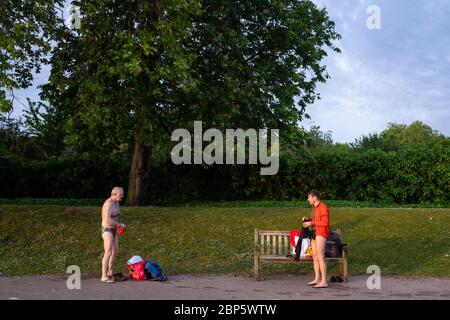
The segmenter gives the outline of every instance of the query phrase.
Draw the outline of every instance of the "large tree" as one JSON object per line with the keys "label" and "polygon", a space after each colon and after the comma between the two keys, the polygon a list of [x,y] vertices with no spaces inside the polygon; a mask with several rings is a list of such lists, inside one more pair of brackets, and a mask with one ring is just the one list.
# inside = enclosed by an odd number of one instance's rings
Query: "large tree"
{"label": "large tree", "polygon": [[72,2],[81,8],[82,17],[80,30],[68,33],[53,51],[51,76],[42,96],[49,101],[51,107],[60,108],[66,117],[66,141],[84,148],[94,147],[106,151],[119,145],[130,144],[132,153],[127,202],[132,205],[144,204],[150,179],[149,164],[151,157],[160,146],[168,146],[171,131],[178,127],[190,128],[196,119],[217,128],[279,128],[284,135],[294,132],[298,121],[305,117],[305,107],[317,98],[316,83],[327,79],[326,67],[320,63],[327,53],[327,47],[337,51],[332,42],[339,37],[325,10],[320,10],[310,1],[196,1],[192,0],[146,1],[124,1],[88,0]]}

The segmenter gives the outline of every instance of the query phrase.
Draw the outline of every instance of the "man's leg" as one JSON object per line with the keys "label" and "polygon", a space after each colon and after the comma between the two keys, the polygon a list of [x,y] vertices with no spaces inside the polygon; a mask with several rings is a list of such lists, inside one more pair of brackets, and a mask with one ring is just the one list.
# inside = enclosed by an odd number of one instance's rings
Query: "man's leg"
{"label": "man's leg", "polygon": [[104,281],[108,279],[108,267],[110,259],[113,249],[114,245],[113,240],[114,242],[113,235],[109,232],[105,232],[101,235],[104,241],[104,253],[102,261],[102,275],[101,280]]}
{"label": "man's leg", "polygon": [[319,262],[317,259],[317,255],[316,252],[317,251],[316,246],[316,241],[311,239],[311,245],[313,252],[314,271],[314,276],[315,274],[314,280],[308,283],[309,284],[315,284],[319,283],[320,279],[320,275],[319,273],[320,269]]}
{"label": "man's leg", "polygon": [[317,237],[316,235],[316,243],[317,255],[320,271],[321,276],[321,280],[320,283],[318,283],[317,287],[323,287],[328,285],[327,282],[327,266],[325,260],[324,254],[325,252],[326,238],[322,236],[318,235]]}
{"label": "man's leg", "polygon": [[113,274],[113,267],[118,250],[118,236],[117,234],[113,237],[113,241],[112,252],[109,260],[108,269],[108,276],[112,276]]}

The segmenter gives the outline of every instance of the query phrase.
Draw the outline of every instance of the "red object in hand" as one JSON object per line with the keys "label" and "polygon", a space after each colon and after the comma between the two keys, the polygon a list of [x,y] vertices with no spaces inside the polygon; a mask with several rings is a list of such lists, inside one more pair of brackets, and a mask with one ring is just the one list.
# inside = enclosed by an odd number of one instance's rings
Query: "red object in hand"
{"label": "red object in hand", "polygon": [[119,235],[123,235],[125,232],[125,228],[124,228],[120,226],[116,228],[118,229],[117,230]]}

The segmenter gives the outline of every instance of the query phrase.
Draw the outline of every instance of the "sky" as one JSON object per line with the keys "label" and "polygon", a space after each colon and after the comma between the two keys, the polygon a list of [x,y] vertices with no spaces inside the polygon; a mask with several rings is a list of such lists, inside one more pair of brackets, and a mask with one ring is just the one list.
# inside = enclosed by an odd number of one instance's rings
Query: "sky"
{"label": "sky", "polygon": [[[389,122],[409,124],[414,121],[419,120],[450,137],[450,18],[450,7],[447,0],[312,0],[321,8],[325,7],[330,17],[336,24],[336,30],[343,38],[335,43],[343,53],[330,52],[323,62],[331,78],[324,84],[318,84],[317,91],[322,98],[306,108],[311,118],[300,122],[303,127],[308,128],[313,125],[318,125],[322,131],[331,131],[334,142],[352,142],[363,135],[382,131]],[[37,75],[32,87],[14,92],[18,98],[15,102],[13,116],[20,117],[26,104],[27,97],[35,101],[39,99],[37,86],[46,82],[50,67],[44,66],[43,71]],[[367,20],[372,21],[374,11],[367,11],[372,4],[379,8],[380,29],[371,29],[367,28]]]}
{"label": "sky", "polygon": [[[333,140],[339,142],[351,142],[361,136],[382,131],[389,122],[409,124],[417,120],[422,121],[444,134],[450,137],[450,18],[450,7],[447,0],[347,0],[314,0],[320,8],[325,7],[343,38],[335,43],[342,50],[341,54],[331,52],[324,62],[331,77],[325,84],[319,84],[318,89],[322,99],[307,107],[307,112],[312,118],[302,122],[302,126],[319,125],[322,131],[331,131]],[[370,30],[367,26],[367,20],[373,15],[373,11],[367,12],[369,5],[375,5],[379,8],[380,28]]]}

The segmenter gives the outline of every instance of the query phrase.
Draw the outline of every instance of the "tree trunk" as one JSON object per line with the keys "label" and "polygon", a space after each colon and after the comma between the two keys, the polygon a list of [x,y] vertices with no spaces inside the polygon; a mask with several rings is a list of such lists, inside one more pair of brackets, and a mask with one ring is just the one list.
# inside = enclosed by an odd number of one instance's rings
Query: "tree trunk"
{"label": "tree trunk", "polygon": [[129,180],[127,199],[126,204],[132,206],[141,206],[146,204],[147,197],[147,193],[149,182],[150,177],[149,166],[149,147],[145,145],[139,143],[135,140],[133,154],[133,158],[130,171]]}

